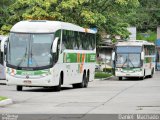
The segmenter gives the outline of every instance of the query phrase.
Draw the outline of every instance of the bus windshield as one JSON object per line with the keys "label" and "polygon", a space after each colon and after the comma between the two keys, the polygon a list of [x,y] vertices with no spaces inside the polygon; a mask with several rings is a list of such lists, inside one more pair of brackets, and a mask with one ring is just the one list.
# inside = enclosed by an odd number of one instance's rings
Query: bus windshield
{"label": "bus windshield", "polygon": [[141,55],[142,47],[140,46],[117,46],[116,51],[117,55],[116,56],[116,67],[121,67],[119,68],[128,67],[134,67],[132,68],[137,67],[141,67],[141,61],[140,57],[141,59]]}
{"label": "bus windshield", "polygon": [[137,67],[141,67],[140,60],[140,53],[138,54],[139,53],[135,54],[136,53],[132,54],[117,54],[117,55],[116,59],[117,57],[116,61],[116,67],[121,67],[119,68],[128,67],[126,68],[130,67],[129,68],[133,67],[133,68]]}
{"label": "bus windshield", "polygon": [[7,64],[13,66],[21,68],[39,68],[52,65],[53,63],[53,54],[51,53],[51,49],[54,35],[52,34],[32,34],[26,33],[28,34],[20,33],[10,33],[9,42],[9,46],[7,52]]}

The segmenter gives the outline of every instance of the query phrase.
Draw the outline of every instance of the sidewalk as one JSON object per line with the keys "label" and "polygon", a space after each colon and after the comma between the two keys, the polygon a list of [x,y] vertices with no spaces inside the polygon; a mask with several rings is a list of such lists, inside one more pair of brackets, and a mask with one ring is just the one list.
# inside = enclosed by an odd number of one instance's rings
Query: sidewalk
{"label": "sidewalk", "polygon": [[[11,104],[13,103],[12,99],[7,99],[0,101],[0,107],[2,107],[6,105]],[[0,80],[0,85],[6,85],[6,80]]]}

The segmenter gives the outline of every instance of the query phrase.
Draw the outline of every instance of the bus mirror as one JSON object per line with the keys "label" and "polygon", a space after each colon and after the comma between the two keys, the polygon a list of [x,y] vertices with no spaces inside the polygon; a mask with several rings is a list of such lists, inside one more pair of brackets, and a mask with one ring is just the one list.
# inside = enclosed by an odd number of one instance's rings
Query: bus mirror
{"label": "bus mirror", "polygon": [[7,46],[4,46],[4,54],[7,54]]}
{"label": "bus mirror", "polygon": [[115,52],[112,52],[112,61],[116,60],[115,59]]}
{"label": "bus mirror", "polygon": [[144,52],[142,52],[141,55],[141,60],[144,60]]}
{"label": "bus mirror", "polygon": [[10,38],[6,37],[2,40],[1,45],[1,51],[5,53],[6,55],[7,49],[7,44],[9,39]]}
{"label": "bus mirror", "polygon": [[57,46],[59,38],[57,36],[53,42],[52,47],[52,52],[55,53],[57,52]]}

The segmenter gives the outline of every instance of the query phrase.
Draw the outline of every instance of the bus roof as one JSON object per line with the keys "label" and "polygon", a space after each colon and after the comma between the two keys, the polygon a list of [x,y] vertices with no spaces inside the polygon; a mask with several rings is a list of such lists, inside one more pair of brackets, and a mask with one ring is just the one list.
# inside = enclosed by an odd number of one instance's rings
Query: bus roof
{"label": "bus roof", "polygon": [[82,32],[95,33],[97,32],[91,29],[89,29],[83,28],[74,24],[65,22],[58,21],[54,21],[40,20],[31,20],[29,21],[21,21],[17,23],[11,28],[10,32],[28,33],[52,33],[60,29],[69,30]]}
{"label": "bus roof", "polygon": [[154,45],[154,43],[148,42],[144,40],[131,40],[127,41],[119,42],[115,45],[118,46],[137,46],[150,45]]}

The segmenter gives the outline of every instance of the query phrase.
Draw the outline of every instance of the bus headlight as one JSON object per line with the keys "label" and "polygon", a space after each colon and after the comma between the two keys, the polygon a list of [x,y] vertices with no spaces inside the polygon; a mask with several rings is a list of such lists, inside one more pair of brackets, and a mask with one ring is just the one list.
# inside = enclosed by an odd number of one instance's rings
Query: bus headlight
{"label": "bus headlight", "polygon": [[8,74],[11,74],[9,75],[14,76],[16,74],[16,70],[12,68],[11,68],[9,69],[8,70]]}

